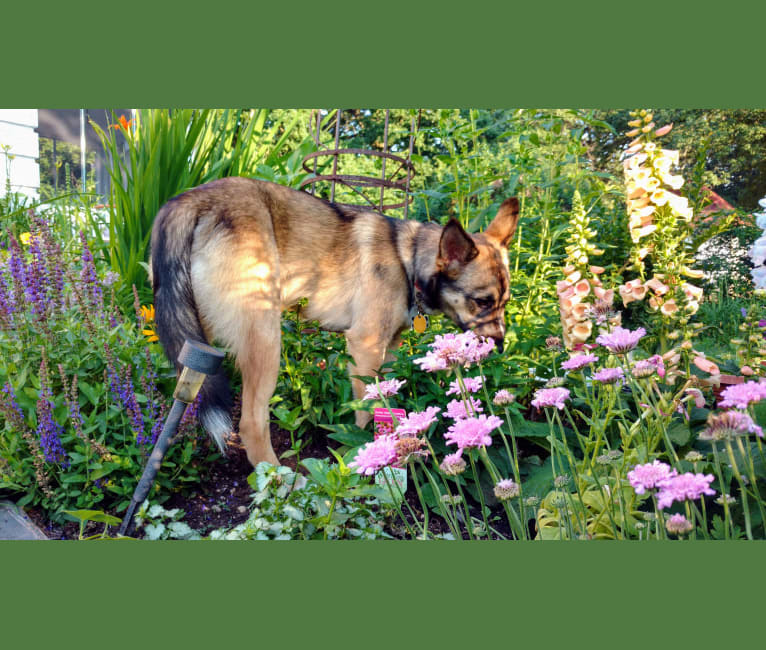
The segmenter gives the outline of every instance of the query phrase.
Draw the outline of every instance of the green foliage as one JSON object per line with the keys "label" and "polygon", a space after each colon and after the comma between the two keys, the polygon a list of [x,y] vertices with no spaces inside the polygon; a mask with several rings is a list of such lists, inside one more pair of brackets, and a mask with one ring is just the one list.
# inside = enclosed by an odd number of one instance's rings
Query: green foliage
{"label": "green foliage", "polygon": [[142,294],[148,291],[147,277],[142,265],[146,262],[152,223],[160,207],[170,198],[203,183],[227,176],[252,176],[298,183],[302,177],[299,165],[302,150],[284,152],[284,144],[300,116],[283,113],[273,120],[268,109],[234,110],[144,109],[137,111],[136,124],[131,124],[123,117],[105,132],[93,123],[108,156],[111,183],[108,249],[111,268],[121,276],[123,289],[129,290],[134,283]]}
{"label": "green foliage", "polygon": [[284,466],[277,467],[260,462],[248,479],[254,491],[252,510],[246,522],[231,529],[219,529],[210,533],[210,539],[276,539],[280,540],[299,539],[374,539],[388,537],[381,526],[378,499],[381,491],[349,469],[342,458],[338,457],[338,463],[332,465],[325,460],[308,459],[303,463],[309,471],[308,479]]}
{"label": "green foliage", "polygon": [[141,505],[135,516],[136,532],[143,531],[143,539],[152,540],[160,540],[171,539],[188,540],[201,539],[200,535],[187,524],[181,521],[185,513],[178,508],[168,510],[156,503],[151,503],[146,499]]}
{"label": "green foliage", "polygon": [[[109,294],[110,278],[96,256],[94,261],[80,242],[65,241],[45,220],[34,217],[28,245],[13,242],[9,251],[9,233],[2,232],[3,262],[0,271],[6,306],[0,315],[0,385],[5,386],[2,403],[4,415],[0,438],[0,490],[17,495],[20,505],[40,505],[58,522],[64,510],[90,510],[96,507],[119,512],[127,506],[170,401],[167,396],[175,376],[158,345],[149,343],[142,330],[152,327],[134,314],[126,318]],[[163,462],[154,491],[159,501],[167,498],[168,492],[199,481],[199,464],[212,458],[206,436],[198,437],[195,420],[189,412],[178,440]],[[22,277],[11,272],[11,266],[24,264]]]}

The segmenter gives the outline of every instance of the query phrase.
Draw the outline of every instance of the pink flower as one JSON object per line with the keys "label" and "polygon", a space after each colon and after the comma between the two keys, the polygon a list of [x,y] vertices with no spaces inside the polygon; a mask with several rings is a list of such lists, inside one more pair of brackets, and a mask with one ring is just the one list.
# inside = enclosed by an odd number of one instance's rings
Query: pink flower
{"label": "pink flower", "polygon": [[440,466],[441,471],[450,476],[455,476],[464,472],[466,468],[466,463],[462,456],[462,451],[460,448],[457,452],[445,456]]}
{"label": "pink flower", "polygon": [[445,439],[449,445],[456,444],[459,450],[484,446],[488,446],[492,444],[491,431],[502,425],[502,420],[496,416],[491,416],[482,415],[458,420],[450,427],[445,435]]}
{"label": "pink flower", "polygon": [[500,406],[504,406],[515,402],[515,396],[506,389],[500,389],[495,395],[493,399],[493,404]]}
{"label": "pink flower", "polygon": [[700,498],[703,494],[708,495],[713,495],[717,493],[709,487],[714,479],[712,474],[705,475],[701,474],[685,473],[680,475],[674,476],[663,482],[657,495],[659,508],[667,508],[675,501],[691,500]]}
{"label": "pink flower", "polygon": [[698,435],[699,439],[704,440],[715,441],[729,439],[736,436],[746,435],[750,433],[755,433],[758,437],[763,437],[763,431],[761,427],[757,425],[747,413],[735,410],[731,410],[716,414],[709,414],[707,421],[707,427]]}
{"label": "pink flower", "polygon": [[[463,383],[467,391],[474,394],[482,388],[484,381],[484,377],[480,375],[476,377],[468,377],[463,379]],[[460,388],[458,380],[456,379],[450,384],[450,388],[446,393],[446,395],[460,394]]]}
{"label": "pink flower", "polygon": [[389,466],[397,460],[397,452],[396,443],[397,439],[395,435],[384,435],[379,437],[374,441],[367,444],[359,450],[354,460],[349,463],[348,466],[356,469],[357,474],[371,475],[383,468]]}
{"label": "pink flower", "polygon": [[406,382],[403,380],[392,379],[387,381],[379,382],[379,384],[372,383],[367,385],[365,389],[365,394],[362,399],[364,400],[373,399],[381,399],[385,397],[390,397],[398,393],[400,389]]}
{"label": "pink flower", "polygon": [[592,354],[579,354],[572,357],[561,364],[561,368],[564,370],[579,370],[589,365],[598,361],[598,357]]}
{"label": "pink flower", "polygon": [[663,360],[660,355],[655,355],[647,359],[637,361],[631,370],[633,375],[638,378],[647,377],[652,375],[656,372],[660,378],[665,377],[665,369]]}
{"label": "pink flower", "polygon": [[679,536],[689,532],[694,528],[691,523],[683,514],[674,514],[668,518],[665,525],[668,532]]}
{"label": "pink flower", "polygon": [[661,487],[669,479],[677,475],[677,472],[668,465],[657,460],[652,461],[654,462],[641,465],[636,465],[632,471],[628,472],[628,478],[631,485],[637,494],[641,495],[647,490]]}
{"label": "pink flower", "polygon": [[537,408],[550,407],[556,406],[560,411],[564,408],[566,400],[570,398],[570,393],[568,389],[557,387],[558,388],[541,389],[537,390],[531,404]]}
{"label": "pink flower", "polygon": [[503,501],[516,497],[520,494],[520,486],[511,479],[501,479],[494,487],[494,495],[498,500]]}
{"label": "pink flower", "polygon": [[473,363],[477,363],[486,357],[495,347],[494,341],[490,339],[481,339],[473,331],[469,330],[459,334],[436,335],[435,339],[425,357],[415,360],[414,363],[420,366],[424,371],[433,372],[459,366],[468,367]]}
{"label": "pink flower", "polygon": [[746,409],[749,404],[758,402],[766,398],[766,382],[761,382],[749,381],[742,384],[729,386],[721,392],[722,399],[719,403],[719,407],[724,408],[731,408]]}
{"label": "pink flower", "polygon": [[611,384],[623,379],[624,375],[622,368],[603,368],[592,375],[593,380],[605,384]]}
{"label": "pink flower", "polygon": [[396,429],[396,435],[415,435],[428,429],[433,422],[437,421],[436,414],[442,410],[438,407],[429,407],[423,412],[415,412],[411,413],[405,418],[401,420],[399,425]]}
{"label": "pink flower", "polygon": [[596,340],[597,343],[605,347],[611,352],[615,354],[624,354],[634,349],[641,338],[646,335],[646,330],[640,326],[636,331],[631,331],[621,327],[615,327],[611,332],[599,335]]}
{"label": "pink flower", "polygon": [[446,416],[454,420],[464,419],[478,413],[483,413],[483,408],[480,402],[473,397],[469,397],[470,405],[473,409],[472,413],[467,412],[466,406],[465,402],[461,399],[452,400],[447,406]]}

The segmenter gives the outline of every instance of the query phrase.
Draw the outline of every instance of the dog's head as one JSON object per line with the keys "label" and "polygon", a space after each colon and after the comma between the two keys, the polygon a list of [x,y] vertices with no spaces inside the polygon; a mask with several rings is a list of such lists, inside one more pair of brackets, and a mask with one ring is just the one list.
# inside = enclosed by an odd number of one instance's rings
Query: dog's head
{"label": "dog's head", "polygon": [[468,234],[454,218],[442,230],[436,261],[435,289],[439,309],[454,321],[463,331],[471,329],[478,335],[494,339],[498,349],[502,350],[505,331],[505,306],[509,298],[508,246],[515,232],[519,215],[519,201],[513,196],[503,203],[494,219],[483,233]]}

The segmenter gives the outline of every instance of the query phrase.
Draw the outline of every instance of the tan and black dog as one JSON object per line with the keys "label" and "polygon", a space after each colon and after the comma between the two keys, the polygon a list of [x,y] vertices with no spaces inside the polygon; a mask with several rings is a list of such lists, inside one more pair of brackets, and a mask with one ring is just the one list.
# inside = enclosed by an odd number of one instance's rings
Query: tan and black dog
{"label": "tan and black dog", "polygon": [[[462,330],[471,329],[501,346],[505,332],[504,307],[510,295],[507,247],[515,231],[519,212],[516,198],[506,200],[485,232],[469,236],[454,219],[445,226],[386,217],[374,212],[341,207],[299,191],[268,182],[242,178],[224,178],[187,191],[162,206],[155,220],[151,240],[151,263],[157,331],[168,357],[175,361],[185,338],[222,344],[236,359],[243,381],[240,435],[252,465],[264,460],[278,465],[269,434],[269,401],[275,388],[280,362],[281,312],[307,297],[306,317],[318,320],[324,329],[345,333],[348,351],[354,360],[349,369],[351,375],[371,376],[378,370],[417,310],[446,313]],[[202,389],[200,420],[222,449],[231,428],[228,378],[221,373],[207,378]],[[364,383],[352,378],[353,392],[358,399],[363,394]],[[356,421],[362,427],[369,421],[369,413],[357,412]]]}

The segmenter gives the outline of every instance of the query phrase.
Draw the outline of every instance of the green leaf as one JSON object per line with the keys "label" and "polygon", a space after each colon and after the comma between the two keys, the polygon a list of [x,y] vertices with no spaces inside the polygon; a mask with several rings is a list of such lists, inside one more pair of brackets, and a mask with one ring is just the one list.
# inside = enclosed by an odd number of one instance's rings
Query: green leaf
{"label": "green leaf", "polygon": [[327,436],[327,437],[349,446],[357,447],[370,442],[373,438],[372,434],[361,429],[355,425],[351,424],[319,424],[320,427],[333,432]]}
{"label": "green leaf", "polygon": [[122,519],[113,516],[99,510],[64,510],[63,512],[83,522],[88,521],[92,521],[102,523],[109,525],[117,525],[121,523]]}
{"label": "green leaf", "polygon": [[685,422],[678,420],[673,420],[667,429],[668,436],[673,443],[679,446],[684,446],[689,442],[691,434],[689,427]]}

